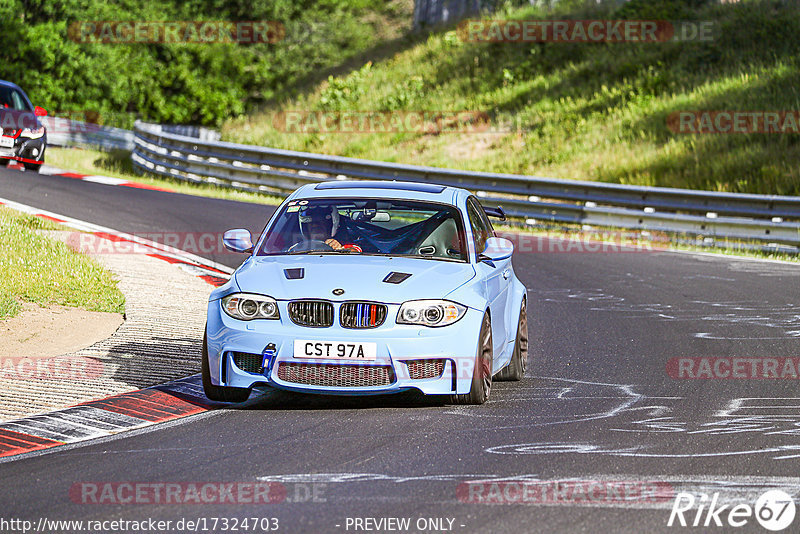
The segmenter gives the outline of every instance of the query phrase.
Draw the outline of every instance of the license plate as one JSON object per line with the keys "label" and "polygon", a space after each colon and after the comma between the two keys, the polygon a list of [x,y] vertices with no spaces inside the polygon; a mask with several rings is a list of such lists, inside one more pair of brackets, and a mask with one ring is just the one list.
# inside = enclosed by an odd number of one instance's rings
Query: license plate
{"label": "license plate", "polygon": [[14,146],[15,139],[8,137],[4,136],[0,136],[0,147],[5,148],[13,148]]}
{"label": "license plate", "polygon": [[327,359],[332,359],[366,361],[376,360],[377,347],[376,343],[332,342],[313,340],[294,340],[294,358]]}
{"label": "license plate", "polygon": [[12,150],[4,149],[0,149],[0,157],[7,158],[11,158],[15,156],[14,151]]}

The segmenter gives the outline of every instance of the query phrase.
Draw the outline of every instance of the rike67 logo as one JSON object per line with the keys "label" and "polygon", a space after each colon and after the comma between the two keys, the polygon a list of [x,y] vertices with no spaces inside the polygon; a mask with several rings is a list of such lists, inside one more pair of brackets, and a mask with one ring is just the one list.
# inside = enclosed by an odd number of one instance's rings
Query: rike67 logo
{"label": "rike67 logo", "polygon": [[683,492],[677,493],[671,511],[667,526],[698,527],[741,527],[750,523],[754,519],[764,528],[770,531],[781,531],[790,526],[794,520],[796,512],[796,507],[793,498],[787,493],[778,489],[767,491],[757,499],[754,506],[744,503],[737,504],[733,506],[729,504],[719,504],[719,493],[714,493],[709,501],[707,494],[703,494],[698,498],[692,494]]}

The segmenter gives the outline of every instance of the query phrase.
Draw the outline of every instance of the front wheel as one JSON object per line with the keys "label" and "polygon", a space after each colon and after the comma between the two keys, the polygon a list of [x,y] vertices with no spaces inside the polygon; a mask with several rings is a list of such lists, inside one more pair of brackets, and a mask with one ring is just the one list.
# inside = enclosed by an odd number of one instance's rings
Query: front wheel
{"label": "front wheel", "polygon": [[455,404],[462,404],[479,405],[484,403],[488,398],[490,393],[492,382],[493,348],[492,343],[491,321],[487,311],[484,316],[478,340],[478,344],[476,358],[476,363],[473,373],[470,392],[466,394],[457,394],[451,396],[451,402]]}
{"label": "front wheel", "polygon": [[519,381],[524,377],[528,355],[528,329],[526,300],[523,299],[520,312],[513,355],[509,364],[505,367],[497,374],[496,379],[504,381]]}
{"label": "front wheel", "polygon": [[213,401],[228,402],[244,402],[250,397],[250,388],[242,388],[219,386],[212,384],[211,380],[207,346],[207,337],[204,333],[202,353],[202,385],[207,398]]}
{"label": "front wheel", "polygon": [[25,162],[23,164],[26,171],[36,172],[37,173],[39,172],[42,165],[41,163],[34,164]]}

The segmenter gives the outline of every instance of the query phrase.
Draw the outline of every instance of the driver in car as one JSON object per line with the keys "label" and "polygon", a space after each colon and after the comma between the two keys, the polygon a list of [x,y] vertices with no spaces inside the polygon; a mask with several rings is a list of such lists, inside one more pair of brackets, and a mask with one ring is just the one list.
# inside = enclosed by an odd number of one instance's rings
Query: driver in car
{"label": "driver in car", "polygon": [[335,250],[339,250],[357,252],[362,252],[362,249],[357,245],[348,243],[343,245],[340,241],[334,238],[339,231],[339,239],[347,240],[342,234],[340,230],[340,215],[335,206],[327,207],[314,206],[306,208],[300,211],[299,216],[299,222],[301,234],[305,239],[313,241],[321,241]]}

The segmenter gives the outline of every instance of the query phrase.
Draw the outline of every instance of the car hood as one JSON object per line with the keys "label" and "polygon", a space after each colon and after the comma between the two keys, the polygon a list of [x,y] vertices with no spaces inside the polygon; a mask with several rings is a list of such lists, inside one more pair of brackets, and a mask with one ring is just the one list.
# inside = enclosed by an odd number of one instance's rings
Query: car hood
{"label": "car hood", "polygon": [[[442,298],[474,277],[476,272],[470,264],[424,259],[372,256],[299,255],[286,256],[251,257],[235,273],[235,281],[242,291],[269,295],[279,300],[288,300],[304,298],[319,298],[335,300],[367,300],[398,304],[408,300],[428,298]],[[406,279],[397,284],[382,282],[392,272],[410,274]],[[303,278],[287,279],[286,269],[303,269]],[[345,292],[339,296],[332,294],[334,289],[341,289]]]}

